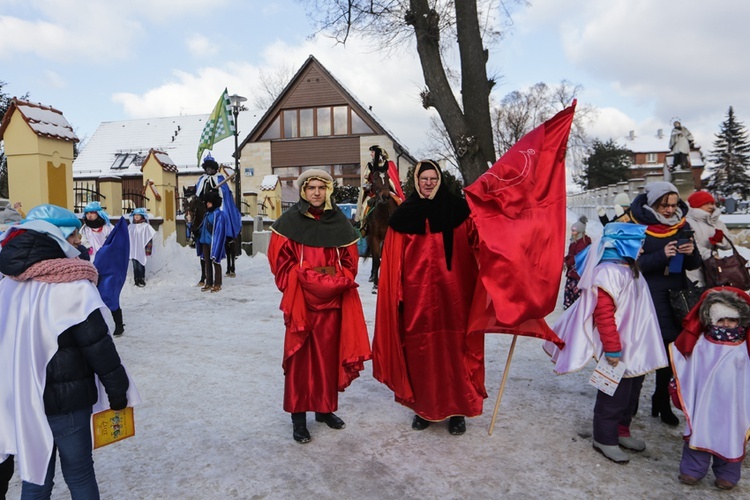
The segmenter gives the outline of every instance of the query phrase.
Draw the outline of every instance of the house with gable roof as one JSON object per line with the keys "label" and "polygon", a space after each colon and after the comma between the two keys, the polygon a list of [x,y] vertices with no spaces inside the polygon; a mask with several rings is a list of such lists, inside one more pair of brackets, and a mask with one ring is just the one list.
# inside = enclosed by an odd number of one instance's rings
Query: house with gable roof
{"label": "house with gable roof", "polygon": [[368,106],[362,103],[333,76],[314,56],[310,55],[285,88],[240,145],[242,166],[246,176],[250,168],[254,176],[250,182],[243,176],[243,187],[260,190],[260,182],[266,175],[276,175],[282,185],[282,197],[285,204],[296,202],[299,196],[293,182],[303,171],[313,168],[327,170],[340,185],[361,185],[361,170],[371,159],[369,148],[376,144],[386,149],[391,160],[397,165],[401,180],[405,180],[406,172],[418,162],[384,125],[377,119]]}

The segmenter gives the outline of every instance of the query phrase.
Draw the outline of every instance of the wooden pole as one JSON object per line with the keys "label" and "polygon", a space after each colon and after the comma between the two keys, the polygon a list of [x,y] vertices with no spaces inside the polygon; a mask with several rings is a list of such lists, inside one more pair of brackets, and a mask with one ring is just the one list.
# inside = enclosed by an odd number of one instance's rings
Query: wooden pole
{"label": "wooden pole", "polygon": [[490,436],[492,435],[500,404],[501,400],[504,390],[508,375],[515,346],[516,345],[517,335],[513,335],[513,339],[511,344],[503,374],[496,403],[494,409],[490,426],[488,432]]}

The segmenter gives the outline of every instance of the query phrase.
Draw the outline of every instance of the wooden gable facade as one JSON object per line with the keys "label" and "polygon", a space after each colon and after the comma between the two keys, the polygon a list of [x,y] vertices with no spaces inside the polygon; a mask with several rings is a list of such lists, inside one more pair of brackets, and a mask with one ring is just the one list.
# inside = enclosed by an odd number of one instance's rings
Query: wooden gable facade
{"label": "wooden gable facade", "polygon": [[[289,187],[302,171],[311,168],[320,168],[330,172],[340,185],[360,185],[360,168],[370,160],[369,146],[377,144],[385,148],[399,168],[402,177],[416,162],[396,140],[314,57],[310,56],[240,146],[242,166],[246,176],[252,175],[252,179],[243,179],[244,186],[260,191],[260,183],[265,175],[277,175],[285,187]],[[285,201],[296,201],[296,190],[285,189]]]}

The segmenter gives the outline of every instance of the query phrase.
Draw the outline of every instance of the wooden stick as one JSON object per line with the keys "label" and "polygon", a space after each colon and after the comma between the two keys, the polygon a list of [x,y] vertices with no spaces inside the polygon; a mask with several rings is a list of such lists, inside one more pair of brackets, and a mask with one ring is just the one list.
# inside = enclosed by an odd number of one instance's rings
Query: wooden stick
{"label": "wooden stick", "polygon": [[516,345],[517,335],[513,335],[513,339],[511,345],[504,370],[498,395],[488,433],[490,436],[492,435],[501,400],[504,390],[508,375],[515,346]]}
{"label": "wooden stick", "polygon": [[[237,172],[233,171],[232,171],[232,175],[227,174],[227,168],[229,168],[222,165],[221,168],[223,174],[227,176],[228,177],[225,177],[223,181],[216,185],[216,189],[218,189],[225,184],[233,179]],[[229,170],[230,170],[234,170],[230,168]]]}

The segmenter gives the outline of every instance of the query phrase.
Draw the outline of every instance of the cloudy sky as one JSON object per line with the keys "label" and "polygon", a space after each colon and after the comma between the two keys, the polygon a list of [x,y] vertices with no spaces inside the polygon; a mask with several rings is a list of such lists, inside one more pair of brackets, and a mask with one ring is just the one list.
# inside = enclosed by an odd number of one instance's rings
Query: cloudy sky
{"label": "cloudy sky", "polygon": [[[373,111],[415,153],[422,148],[429,115],[417,98],[423,82],[420,67],[410,46],[393,55],[379,54],[357,39],[342,47],[323,37],[311,38],[314,29],[297,0],[0,0],[0,78],[10,96],[31,93],[31,99],[60,109],[82,139],[92,136],[100,122],[146,117],[209,113],[223,88],[251,99],[259,93],[258,74],[274,75],[281,68],[298,69],[310,53],[316,56],[339,80]],[[601,3],[588,0],[532,0],[529,5],[513,6],[513,28],[504,41],[490,52],[489,72],[503,77],[492,93],[495,99],[538,82],[555,84],[564,79],[584,85],[580,101],[599,108],[598,118],[588,131],[603,139],[624,136],[632,129],[639,135],[654,135],[659,127],[669,131],[671,118],[679,117],[708,151],[730,104],[742,122],[750,120],[750,94],[745,88],[750,77],[750,67],[743,58],[750,41],[750,3],[738,0],[610,0]]]}

